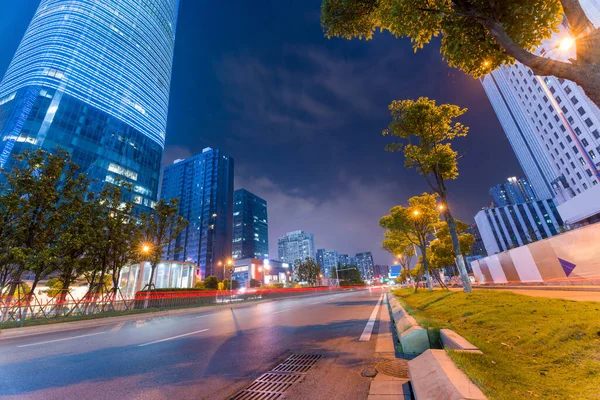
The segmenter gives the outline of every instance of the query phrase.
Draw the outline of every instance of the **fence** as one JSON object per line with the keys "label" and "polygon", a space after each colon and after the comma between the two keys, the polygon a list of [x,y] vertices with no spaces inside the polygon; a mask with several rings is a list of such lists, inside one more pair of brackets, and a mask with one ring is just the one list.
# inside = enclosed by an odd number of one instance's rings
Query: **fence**
{"label": "fence", "polygon": [[41,303],[35,295],[9,301],[5,298],[0,298],[0,328],[18,327],[64,321],[103,317],[135,313],[211,305],[228,305],[264,299],[272,299],[318,293],[350,291],[357,289],[353,287],[338,288],[334,287],[317,287],[311,288],[276,289],[254,289],[234,291],[184,290],[169,291],[137,292],[133,298],[118,297],[113,293],[102,296],[87,296],[78,300],[71,297],[62,300],[57,298]]}

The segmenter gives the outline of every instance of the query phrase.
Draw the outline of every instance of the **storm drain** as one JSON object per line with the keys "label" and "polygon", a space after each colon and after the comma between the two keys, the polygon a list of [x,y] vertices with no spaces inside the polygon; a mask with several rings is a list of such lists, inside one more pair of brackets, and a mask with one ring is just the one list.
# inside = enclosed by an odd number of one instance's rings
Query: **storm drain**
{"label": "storm drain", "polygon": [[307,354],[294,354],[278,365],[272,370],[262,375],[254,381],[246,388],[231,398],[231,400],[271,400],[280,399],[286,391],[303,380],[305,375],[310,369],[321,357],[321,355]]}

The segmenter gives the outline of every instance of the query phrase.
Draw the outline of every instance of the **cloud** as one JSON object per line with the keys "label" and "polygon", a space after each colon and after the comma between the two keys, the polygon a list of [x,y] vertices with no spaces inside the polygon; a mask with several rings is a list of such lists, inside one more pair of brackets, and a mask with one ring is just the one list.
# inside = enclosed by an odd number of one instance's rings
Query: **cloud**
{"label": "cloud", "polygon": [[388,264],[392,262],[392,256],[381,249],[383,230],[378,223],[380,217],[388,213],[390,208],[394,206],[393,198],[404,198],[399,194],[403,189],[389,183],[373,182],[366,184],[356,180],[346,180],[336,194],[324,200],[308,195],[302,195],[300,189],[286,189],[267,178],[243,176],[237,175],[236,180],[236,188],[245,188],[268,202],[270,255],[277,258],[277,239],[287,232],[298,230],[312,232],[315,236],[315,245],[319,248],[324,248],[350,254],[367,251],[373,252],[375,263]]}

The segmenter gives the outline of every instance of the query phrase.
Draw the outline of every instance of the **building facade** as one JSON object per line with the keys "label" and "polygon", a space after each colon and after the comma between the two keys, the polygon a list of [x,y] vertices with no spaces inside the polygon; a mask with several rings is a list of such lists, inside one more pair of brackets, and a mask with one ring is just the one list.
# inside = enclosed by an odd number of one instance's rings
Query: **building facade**
{"label": "building facade", "polygon": [[467,255],[473,255],[488,256],[480,233],[478,228],[476,224],[471,224],[465,232],[474,236],[475,240],[471,250]]}
{"label": "building facade", "polygon": [[321,272],[325,277],[330,278],[336,278],[336,272],[331,272],[338,268],[339,262],[339,253],[334,250],[330,251],[325,251],[323,254],[323,263],[321,268]]}
{"label": "building facade", "polygon": [[292,264],[299,260],[304,260],[307,258],[315,258],[316,252],[314,242],[314,234],[300,230],[299,230],[287,233],[278,240],[278,258],[283,262]]}
{"label": "building facade", "polygon": [[379,264],[374,266],[374,277],[375,279],[379,279],[381,281],[388,278],[390,271],[390,266],[386,265],[379,265]]}
{"label": "building facade", "polygon": [[372,280],[374,277],[374,264],[372,254],[371,252],[365,252],[361,253],[357,253],[355,257],[356,259],[356,264],[359,268],[363,280]]}
{"label": "building facade", "polygon": [[[483,86],[502,125],[537,199],[555,199],[562,218],[569,225],[584,224],[600,220],[600,169],[600,110],[587,97],[581,88],[572,82],[550,76],[544,77],[535,76],[530,69],[517,62],[514,66],[502,66],[482,79]],[[573,50],[563,51],[558,45],[561,39],[569,35],[568,29],[562,24],[560,30],[542,44],[536,51],[537,55],[563,60],[574,57]],[[596,2],[583,0],[582,5],[595,25],[600,27],[600,15]]]}
{"label": "building facade", "polygon": [[494,206],[496,207],[500,207],[528,202],[537,200],[533,190],[525,178],[510,177],[504,182],[490,188],[489,192],[492,197]]}
{"label": "building facade", "polygon": [[176,160],[175,163],[165,168],[162,185],[161,199],[179,198],[179,214],[189,223],[178,238],[166,248],[165,258],[180,261],[188,261],[196,263],[199,267],[198,273],[202,279],[213,274],[221,279],[227,274],[222,267],[232,255],[233,201],[234,160],[218,149],[205,148],[202,153],[184,160]]}
{"label": "building facade", "polygon": [[475,220],[487,253],[491,255],[556,235],[561,232],[563,222],[558,212],[553,200],[539,200],[539,201],[482,210],[476,214]]}
{"label": "building facade", "polygon": [[51,151],[59,147],[69,151],[74,162],[97,183],[93,189],[98,191],[104,184],[120,179],[132,184],[132,193],[125,194],[137,204],[136,211],[149,210],[157,199],[165,137],[179,0],[106,0],[101,2],[93,0],[42,0],[0,85],[0,167],[10,168],[12,156],[30,148],[39,148]]}
{"label": "building facade", "polygon": [[327,250],[323,249],[317,249],[315,254],[315,259],[317,263],[318,264],[322,267],[320,268],[323,269],[323,265],[324,259],[323,261],[325,251]]}
{"label": "building facade", "polygon": [[232,280],[237,280],[240,287],[251,287],[251,279],[256,284],[270,284],[274,283],[287,284],[291,284],[293,280],[293,267],[291,264],[282,262],[277,260],[261,259],[247,258],[234,260],[233,265],[234,271],[232,275]]}
{"label": "building facade", "polygon": [[268,225],[267,202],[263,199],[244,189],[239,189],[234,192],[233,223],[233,232],[232,255],[233,260],[250,258],[259,259],[269,259]]}

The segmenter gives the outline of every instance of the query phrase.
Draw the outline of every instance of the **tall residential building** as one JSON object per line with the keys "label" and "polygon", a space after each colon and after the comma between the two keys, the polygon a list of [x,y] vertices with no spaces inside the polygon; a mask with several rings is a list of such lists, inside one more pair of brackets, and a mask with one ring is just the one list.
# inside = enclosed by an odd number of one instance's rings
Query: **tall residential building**
{"label": "tall residential building", "polygon": [[374,268],[374,278],[377,279],[383,280],[384,278],[388,278],[390,271],[390,266],[386,265],[375,265]]}
{"label": "tall residential building", "polygon": [[563,222],[557,210],[553,200],[540,200],[538,201],[481,210],[476,214],[475,220],[486,250],[487,255],[491,255],[556,235],[560,232]]}
{"label": "tall residential building", "polygon": [[321,248],[316,250],[315,260],[321,267],[322,270],[323,268],[324,258],[324,254],[326,250]]}
{"label": "tall residential building", "polygon": [[234,192],[233,223],[233,250],[232,255],[233,259],[244,259],[248,258],[261,259],[269,259],[268,226],[267,201],[244,189],[239,189]]}
{"label": "tall residential building", "polygon": [[[520,63],[510,66],[502,66],[482,79],[483,86],[502,125],[537,199],[555,199],[562,218],[569,225],[600,221],[600,169],[600,110],[586,96],[582,89],[574,83],[553,77],[536,77],[531,70]],[[565,25],[561,25],[559,30],[551,39],[544,41],[536,51],[538,55],[564,60],[575,56],[568,51],[561,51],[557,43],[569,33]],[[600,26],[600,15],[597,2],[589,1],[580,2],[595,26]]]}
{"label": "tall residential building", "polygon": [[205,148],[202,153],[184,160],[176,160],[172,165],[165,167],[162,185],[161,198],[168,200],[174,198],[180,198],[179,213],[189,223],[177,239],[167,249],[165,258],[180,261],[193,261],[199,266],[200,280],[213,274],[220,278],[227,274],[222,267],[232,255],[233,201],[234,160],[218,149]]}
{"label": "tall residential building", "polygon": [[30,148],[55,149],[59,147],[66,149],[85,174],[97,181],[94,190],[119,178],[132,184],[131,198],[137,205],[137,211],[149,209],[157,199],[165,137],[179,0],[42,0],[0,85],[0,167],[10,168],[12,156]]}
{"label": "tall residential building", "polygon": [[322,274],[329,278],[336,278],[335,271],[332,275],[332,271],[338,267],[339,261],[339,253],[334,250],[332,251],[325,251],[323,254],[323,263],[321,269]]}
{"label": "tall residential building", "polygon": [[372,254],[371,252],[364,252],[362,253],[357,253],[355,257],[356,257],[356,265],[358,265],[361,275],[364,280],[369,280],[374,278],[374,264]]}
{"label": "tall residential building", "polygon": [[493,199],[494,206],[498,207],[528,202],[537,200],[536,199],[535,193],[525,178],[518,179],[515,177],[511,177],[504,182],[490,188],[489,192]]}
{"label": "tall residential building", "polygon": [[315,259],[314,235],[311,233],[298,230],[286,234],[278,239],[278,256],[279,260],[292,264],[297,260],[305,260],[307,257]]}

